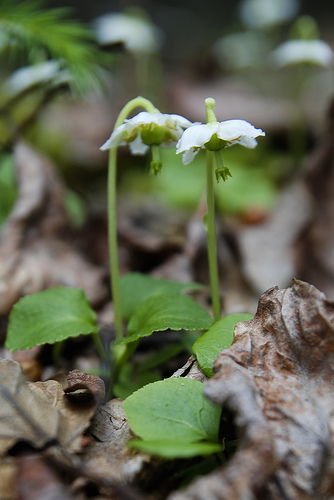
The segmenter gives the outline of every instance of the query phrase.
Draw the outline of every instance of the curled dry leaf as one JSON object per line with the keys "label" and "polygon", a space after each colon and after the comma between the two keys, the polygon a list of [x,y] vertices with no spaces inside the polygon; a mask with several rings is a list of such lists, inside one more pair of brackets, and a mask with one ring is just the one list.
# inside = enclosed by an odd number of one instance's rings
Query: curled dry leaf
{"label": "curled dry leaf", "polygon": [[24,143],[18,143],[14,150],[18,188],[18,199],[2,230],[0,242],[0,314],[6,315],[17,300],[23,295],[37,292],[55,286],[59,285],[83,288],[89,299],[94,303],[99,302],[106,297],[107,291],[103,281],[105,276],[103,271],[90,263],[74,248],[66,241],[65,234],[70,225],[64,207],[64,187],[57,175],[54,167],[46,158],[34,151],[31,147]]}
{"label": "curled dry leaf", "polygon": [[112,481],[117,481],[133,483],[142,472],[143,467],[152,460],[151,458],[143,453],[139,453],[128,448],[126,443],[135,436],[130,428],[123,408],[121,399],[114,399],[99,408],[93,420],[90,428],[90,432],[95,441],[92,440],[90,446],[86,449],[84,457],[85,463],[85,471],[97,477],[107,478]]}
{"label": "curled dry leaf", "polygon": [[230,348],[220,353],[215,363],[215,375],[207,384],[206,395],[219,404],[229,406],[236,414],[236,424],[240,433],[240,447],[226,467],[204,478],[197,480],[184,492],[171,494],[169,500],[193,500],[198,499],[215,500],[240,499],[293,500],[334,499],[334,410],[333,387],[334,365],[334,304],[313,286],[301,281],[294,281],[293,286],[287,289],[272,288],[262,295],[254,320],[237,324],[235,331],[235,340]]}
{"label": "curled dry leaf", "polygon": [[96,411],[97,404],[91,404],[87,406],[83,401],[66,397],[62,387],[58,382],[52,380],[45,382],[27,382],[21,371],[19,364],[11,359],[0,359],[0,396],[1,400],[0,413],[0,456],[4,454],[19,441],[25,441],[35,448],[40,449],[49,445],[57,445],[71,452],[75,452],[82,449],[82,435],[89,425],[92,418]]}
{"label": "curled dry leaf", "polygon": [[82,372],[78,369],[69,372],[67,379],[68,385],[64,390],[67,395],[75,395],[76,391],[82,390],[87,392],[92,395],[95,405],[99,405],[102,401],[105,395],[105,386],[103,380],[98,376]]}

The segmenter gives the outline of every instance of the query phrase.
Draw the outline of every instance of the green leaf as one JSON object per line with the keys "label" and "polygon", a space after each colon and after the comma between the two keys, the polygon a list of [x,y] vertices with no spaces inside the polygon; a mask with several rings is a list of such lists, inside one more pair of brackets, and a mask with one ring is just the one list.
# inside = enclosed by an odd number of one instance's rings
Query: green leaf
{"label": "green leaf", "polygon": [[117,343],[127,343],[135,341],[143,337],[151,335],[153,332],[169,330],[203,330],[209,328],[213,321],[209,313],[190,297],[182,294],[178,294],[164,293],[166,294],[155,295],[143,302],[136,308],[135,312],[131,317],[128,326],[128,337],[120,339]]}
{"label": "green leaf", "polygon": [[23,297],[15,305],[10,313],[6,344],[6,348],[12,351],[29,349],[36,345],[48,343],[52,344],[66,339],[70,337],[75,337],[81,334],[87,334],[98,333],[99,328],[96,324],[96,314],[92,309],[82,289],[68,288],[59,286],[45,291]]}
{"label": "green leaf", "polygon": [[211,444],[211,453],[221,450],[218,441],[218,434],[220,422],[221,408],[206,398],[203,393],[203,384],[195,380],[180,377],[167,379],[147,385],[130,396],[123,402],[123,407],[128,419],[129,424],[134,433],[143,440],[141,444],[137,441],[130,443],[137,448],[144,447],[153,454],[170,457],[192,456],[209,453],[209,446],[188,446],[192,444]]}
{"label": "green leaf", "polygon": [[122,304],[122,313],[126,320],[129,320],[131,316],[134,312],[137,306],[153,295],[159,295],[163,293],[180,293],[186,290],[199,290],[203,289],[203,285],[196,283],[185,283],[157,278],[137,272],[132,273],[128,273],[122,276],[120,282],[120,289]]}
{"label": "green leaf", "polygon": [[241,321],[247,321],[253,318],[253,316],[249,314],[233,314],[225,317],[218,321],[194,343],[193,350],[197,358],[197,360],[203,371],[208,377],[213,377],[213,364],[217,356],[221,350],[226,349],[233,343],[233,333],[236,324]]}
{"label": "green leaf", "polygon": [[199,455],[209,455],[214,453],[218,453],[222,451],[222,447],[219,443],[200,442],[192,443],[182,442],[178,440],[162,440],[150,441],[132,440],[127,443],[130,447],[148,454],[157,455],[166,459],[181,458],[187,458]]}

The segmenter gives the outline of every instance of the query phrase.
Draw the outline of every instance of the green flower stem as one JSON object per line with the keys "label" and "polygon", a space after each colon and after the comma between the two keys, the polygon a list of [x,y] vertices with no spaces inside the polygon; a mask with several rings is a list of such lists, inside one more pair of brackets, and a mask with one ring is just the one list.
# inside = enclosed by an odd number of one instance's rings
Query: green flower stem
{"label": "green flower stem", "polygon": [[[213,164],[213,152],[207,150],[207,235],[208,255],[211,296],[214,316],[214,320],[217,321],[221,318],[221,310],[219,286],[217,250],[215,216],[215,191]],[[214,112],[214,107],[215,101],[211,98],[209,98],[205,101],[207,113],[207,122],[212,123],[217,121]]]}
{"label": "green flower stem", "polygon": [[[119,266],[118,253],[117,226],[116,192],[117,180],[117,154],[118,146],[110,147],[109,153],[108,174],[108,238],[110,266],[110,273],[112,297],[114,308],[114,322],[117,338],[123,337],[123,323],[120,290]],[[114,130],[122,124],[127,117],[135,108],[140,107],[144,108],[147,112],[152,113],[159,112],[149,100],[139,96],[126,104],[121,111],[115,123]]]}
{"label": "green flower stem", "polygon": [[207,150],[207,236],[208,254],[209,272],[211,292],[211,296],[214,316],[214,320],[217,321],[221,318],[221,311],[219,287],[218,269],[216,236],[215,215],[214,177],[213,172],[213,153]]}

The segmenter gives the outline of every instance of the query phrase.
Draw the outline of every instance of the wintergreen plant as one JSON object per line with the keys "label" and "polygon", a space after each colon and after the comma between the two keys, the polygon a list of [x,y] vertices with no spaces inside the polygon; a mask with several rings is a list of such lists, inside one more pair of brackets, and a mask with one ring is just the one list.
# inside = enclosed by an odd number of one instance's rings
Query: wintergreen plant
{"label": "wintergreen plant", "polygon": [[219,320],[221,316],[221,306],[220,302],[216,236],[215,217],[215,202],[213,168],[213,156],[216,163],[215,176],[218,183],[222,178],[224,182],[232,174],[224,164],[222,158],[221,151],[226,147],[238,144],[250,148],[254,148],[257,144],[256,137],[266,135],[261,129],[257,129],[245,120],[229,120],[218,123],[214,112],[215,100],[211,98],[207,98],[205,102],[206,106],[207,124],[195,124],[186,130],[178,142],[176,152],[183,153],[183,161],[186,165],[191,162],[200,149],[206,149],[207,153],[207,211],[208,253],[211,294],[215,322]]}
{"label": "wintergreen plant", "polygon": [[[234,315],[220,320],[220,308],[215,225],[214,178],[226,180],[231,174],[222,161],[220,150],[237,143],[253,149],[256,145],[256,137],[264,135],[263,131],[242,120],[234,120],[218,123],[214,113],[214,100],[209,97],[206,101],[208,124],[193,124],[183,116],[162,114],[146,99],[139,97],[129,102],[122,110],[115,124],[114,131],[101,149],[109,149],[108,205],[110,269],[116,340],[112,347],[113,377],[114,386],[125,396],[139,386],[123,387],[130,373],[124,369],[128,360],[141,338],[160,331],[172,330],[207,331],[202,338],[198,339],[194,346],[194,351],[203,370],[208,376],[212,375],[212,365],[219,351],[232,343],[234,326],[238,321],[251,319],[251,315]],[[116,212],[116,186],[117,150],[120,145],[129,145],[133,154],[144,154],[151,148],[150,172],[156,175],[161,171],[162,165],[159,154],[159,147],[177,147],[177,153],[183,153],[184,163],[190,163],[200,149],[207,149],[208,250],[210,278],[215,324],[209,313],[189,296],[182,293],[186,289],[200,289],[201,285],[194,283],[179,283],[134,273],[119,276]],[[221,408],[204,398],[202,383],[184,378],[173,378],[151,383],[155,376],[142,370],[140,374],[140,383],[148,384],[126,398],[124,406],[131,428],[140,439],[132,441],[129,445],[137,449],[167,458],[214,454],[220,455],[223,449],[219,436]],[[13,350],[30,348],[37,344],[54,343],[82,334],[91,334],[104,358],[98,336],[99,328],[96,324],[96,316],[82,290],[59,287],[22,298],[14,307],[10,315],[6,347]],[[159,352],[159,360],[165,359],[179,351],[179,346]],[[127,118],[137,106],[145,109],[132,118]],[[147,370],[156,364],[156,359],[151,358],[147,364]],[[127,336],[123,330],[123,319],[127,321]],[[213,166],[213,155],[216,161],[215,172]],[[138,412],[139,402],[143,410]]]}
{"label": "wintergreen plant", "polygon": [[[108,199],[108,229],[111,282],[114,310],[114,322],[118,338],[123,337],[123,330],[122,309],[120,295],[118,255],[116,205],[116,186],[117,152],[119,145],[128,144],[133,154],[143,155],[150,147],[152,155],[152,159],[150,163],[150,172],[157,174],[162,168],[159,152],[159,147],[174,147],[185,129],[191,125],[190,121],[178,115],[163,114],[148,100],[140,96],[132,100],[124,106],[117,119],[111,136],[101,148],[103,150],[109,149]],[[146,110],[127,120],[129,113],[140,106]]]}
{"label": "wintergreen plant", "polygon": [[288,140],[291,153],[297,165],[306,153],[307,145],[307,135],[303,96],[304,91],[310,81],[313,85],[319,80],[320,72],[325,72],[333,69],[334,65],[334,53],[332,47],[319,38],[319,31],[318,26],[314,18],[308,15],[302,15],[297,18],[291,27],[288,39],[277,46],[271,53],[269,57],[269,62],[281,72],[285,71],[289,78],[286,87],[289,93],[289,111]]}

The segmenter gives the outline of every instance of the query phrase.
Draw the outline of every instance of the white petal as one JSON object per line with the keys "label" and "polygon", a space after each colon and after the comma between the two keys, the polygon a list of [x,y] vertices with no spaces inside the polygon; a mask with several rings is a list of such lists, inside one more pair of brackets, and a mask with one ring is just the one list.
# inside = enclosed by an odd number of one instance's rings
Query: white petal
{"label": "white petal", "polygon": [[193,125],[193,123],[187,119],[180,115],[174,114],[170,114],[172,115],[167,115],[169,116],[171,120],[176,121],[177,125],[178,125],[184,129],[185,129]]}
{"label": "white petal", "polygon": [[150,113],[146,111],[142,111],[133,117],[125,120],[125,123],[136,125],[154,123],[158,123],[159,118],[163,114],[159,113]]}
{"label": "white petal", "polygon": [[311,63],[320,65],[325,67],[329,67],[333,66],[334,56],[332,49],[328,44],[320,40],[290,40],[283,43],[274,50],[271,55],[272,60],[275,65],[281,67],[291,64],[306,63]]}
{"label": "white petal", "polygon": [[127,124],[122,124],[114,130],[110,137],[100,148],[100,150],[106,150],[111,148],[112,147],[120,145],[123,139],[124,135],[124,134],[128,128]]}
{"label": "white petal", "polygon": [[190,149],[184,152],[182,156],[182,161],[184,165],[191,163],[200,150],[201,149],[197,149],[193,148],[194,149]]}
{"label": "white petal", "polygon": [[254,138],[259,136],[263,136],[266,134],[261,129],[257,129],[252,125],[248,122],[244,120],[229,120],[219,123],[219,128],[217,134],[219,138],[229,142],[234,141],[242,142],[240,141],[244,139],[244,145],[246,145],[247,138]]}
{"label": "white petal", "polygon": [[134,155],[144,155],[148,150],[149,148],[150,147],[145,144],[142,141],[140,134],[138,134],[136,138],[132,141],[129,144],[131,153]]}
{"label": "white petal", "polygon": [[191,149],[195,147],[198,148],[203,147],[205,143],[209,141],[213,134],[218,131],[218,124],[201,124],[197,125],[194,125],[186,129],[177,144],[177,148],[176,153],[180,153]]}
{"label": "white petal", "polygon": [[253,149],[257,146],[257,142],[256,139],[250,137],[244,136],[242,136],[238,139],[237,139],[230,141],[226,144],[226,147],[233,146],[231,145],[238,144],[244,146],[248,148]]}

